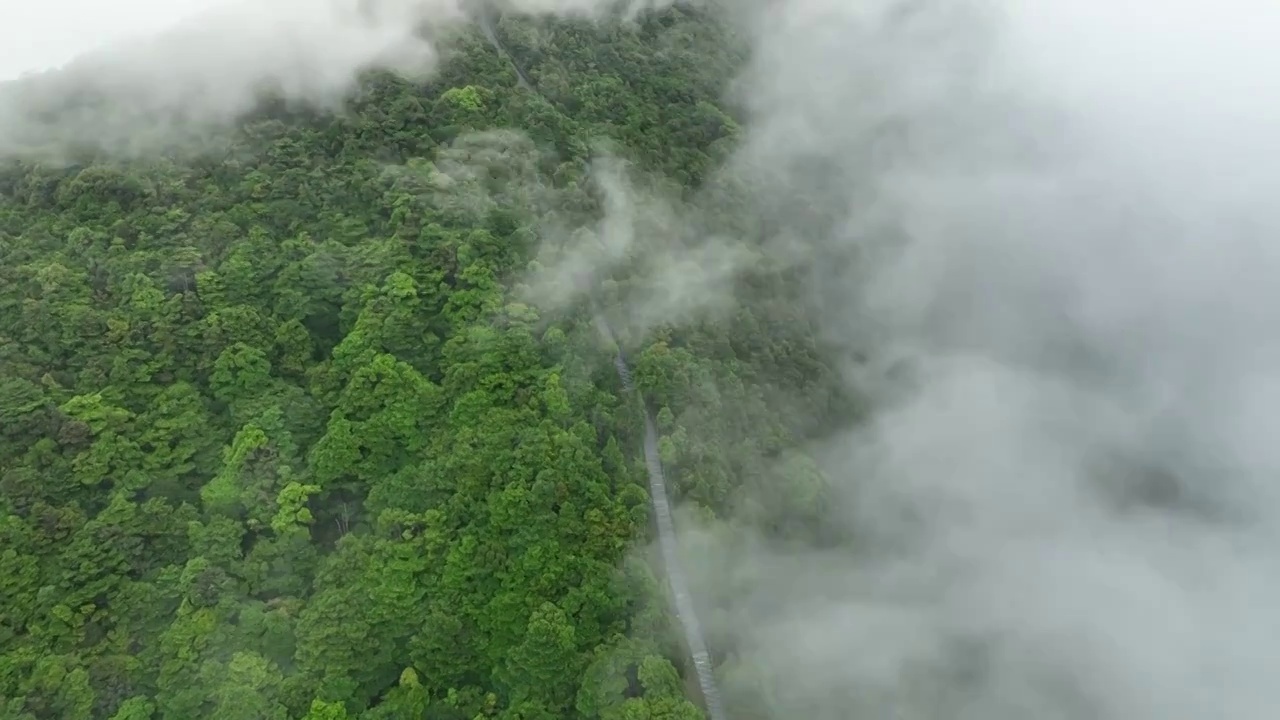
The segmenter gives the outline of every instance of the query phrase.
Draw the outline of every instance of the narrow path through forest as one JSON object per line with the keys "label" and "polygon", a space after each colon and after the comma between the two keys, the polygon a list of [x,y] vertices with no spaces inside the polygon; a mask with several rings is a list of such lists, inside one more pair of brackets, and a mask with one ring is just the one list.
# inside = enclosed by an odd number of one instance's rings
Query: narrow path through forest
{"label": "narrow path through forest", "polygon": [[[640,396],[645,428],[644,451],[651,501],[658,530],[658,538],[666,576],[674,598],[676,613],[681,624],[707,712],[711,720],[722,720],[726,718],[715,681],[711,659],[704,640],[701,626],[694,609],[687,579],[678,557],[678,546],[665,479],[658,451],[656,425],[651,411]],[[627,363],[614,335],[606,320],[597,312],[597,323],[618,348],[613,362],[625,392],[636,392]]]}
{"label": "narrow path through forest", "polygon": [[[676,612],[694,668],[709,720],[727,720],[714,675],[713,666],[693,604],[686,575],[679,561],[677,539],[658,448],[656,424],[652,413],[640,395],[645,429],[644,454],[649,482],[649,489],[666,579],[673,596]],[[618,350],[613,362],[625,393],[638,393],[633,384],[629,367],[614,333],[593,299],[592,306],[597,326],[613,343]],[[535,92],[539,92],[528,80],[519,65],[502,44],[488,15],[482,14],[479,23],[485,36],[498,53],[512,64],[521,86]]]}
{"label": "narrow path through forest", "polygon": [[501,56],[508,61],[516,72],[518,82],[521,87],[537,92],[525,75],[523,70],[505,49],[497,35],[491,19],[486,15],[482,15],[479,23],[483,32],[490,43]]}

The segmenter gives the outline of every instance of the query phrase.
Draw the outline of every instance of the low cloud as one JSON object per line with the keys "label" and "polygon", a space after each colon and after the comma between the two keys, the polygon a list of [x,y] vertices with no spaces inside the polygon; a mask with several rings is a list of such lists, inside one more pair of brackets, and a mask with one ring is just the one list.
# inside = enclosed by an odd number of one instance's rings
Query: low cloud
{"label": "low cloud", "polygon": [[[126,156],[163,150],[200,148],[212,132],[222,129],[255,107],[265,93],[295,104],[335,110],[353,90],[362,73],[380,69],[418,80],[428,79],[441,60],[444,40],[468,22],[481,3],[461,0],[234,0],[195,13],[165,32],[148,33],[117,29],[130,40],[87,51],[65,66],[0,85],[0,155],[33,155],[52,158],[75,148]],[[600,15],[617,3],[592,0],[516,0],[507,4],[515,11],[559,15]],[[151,19],[141,13],[137,25],[151,28]]]}
{"label": "low cloud", "polygon": [[[534,273],[526,280],[529,300],[546,310],[556,311],[592,294],[605,304],[613,328],[625,343],[639,341],[656,326],[677,326],[732,306],[732,288],[737,274],[754,257],[742,244],[723,237],[699,233],[695,217],[698,208],[680,200],[678,189],[645,176],[632,166],[602,151],[592,163],[587,180],[599,200],[600,220],[594,225],[567,231],[565,227],[543,227],[549,239]],[[626,278],[621,284],[613,278]]]}
{"label": "low cloud", "polygon": [[1275,122],[1280,96],[1272,81],[1280,54],[1265,38],[1280,27],[1280,13],[1237,1],[1214,5],[1092,1],[1051,5],[994,0],[947,4],[796,0],[764,8],[752,22],[754,61],[739,85],[751,115],[737,166],[752,177],[779,232],[811,277],[814,307],[827,341],[871,358],[847,377],[876,402],[872,416],[820,453],[837,499],[831,509],[856,541],[841,550],[784,551],[729,531],[701,566],[739,579],[707,600],[724,608],[718,630],[734,638],[728,680],[740,702],[767,704],[773,717],[1037,718],[1262,718],[1280,701],[1274,682],[1280,586],[1271,569],[1280,521],[1280,455],[1270,437],[1279,428],[1280,344],[1271,325],[1280,300],[1280,217],[1268,199],[1280,182]]}

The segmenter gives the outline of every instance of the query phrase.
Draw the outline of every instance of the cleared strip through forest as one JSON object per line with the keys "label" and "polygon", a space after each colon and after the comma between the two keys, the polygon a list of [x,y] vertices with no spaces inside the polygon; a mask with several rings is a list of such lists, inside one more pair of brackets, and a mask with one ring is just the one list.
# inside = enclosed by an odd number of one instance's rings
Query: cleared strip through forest
{"label": "cleared strip through forest", "polygon": [[[653,415],[641,396],[644,424],[644,455],[664,572],[673,596],[677,617],[681,624],[686,645],[689,651],[709,720],[727,720],[714,676],[711,658],[694,608],[687,578],[679,561],[677,539],[658,448],[656,425]],[[627,363],[613,331],[593,300],[592,307],[597,326],[617,347],[614,364],[624,391],[630,393],[636,392]],[[479,21],[484,35],[499,54],[511,63],[521,86],[538,93],[519,65],[502,44],[488,15],[482,14]]]}
{"label": "cleared strip through forest", "polygon": [[[682,626],[706,709],[711,720],[726,720],[718,689],[715,683],[712,663],[692,601],[686,576],[679,561],[675,529],[658,449],[656,426],[652,413],[641,397],[645,427],[644,454],[649,482],[651,502],[654,512],[665,573],[674,598],[677,616]],[[625,392],[636,392],[620,346],[613,361]],[[602,315],[596,313],[597,323],[617,347],[616,338]]]}

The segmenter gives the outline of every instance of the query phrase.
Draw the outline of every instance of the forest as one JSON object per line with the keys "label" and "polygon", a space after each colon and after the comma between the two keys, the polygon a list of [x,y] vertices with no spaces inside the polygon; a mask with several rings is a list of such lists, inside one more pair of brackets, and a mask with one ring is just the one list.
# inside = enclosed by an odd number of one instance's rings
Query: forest
{"label": "forest", "polygon": [[[836,530],[823,525],[825,478],[803,448],[831,418],[853,416],[858,404],[840,391],[801,296],[802,279],[766,251],[760,215],[745,209],[726,165],[743,118],[726,91],[747,53],[730,28],[708,11],[675,7],[609,21],[504,16],[492,23],[505,55],[473,24],[448,39],[447,61],[427,83],[370,71],[339,113],[265,100],[212,152],[118,158],[90,153],[62,165],[17,157],[0,163],[0,720],[396,720],[690,720],[704,716],[656,552],[642,447],[645,405],[657,419],[661,457],[681,515],[749,527],[778,543],[830,544]],[[629,245],[615,243],[608,217],[619,198],[603,177],[698,220],[676,223],[640,217]],[[707,237],[739,259],[717,282],[717,303],[683,305],[679,273],[710,261]],[[715,607],[700,607],[711,620],[710,650],[718,665],[735,655],[731,636],[715,632]],[[624,393],[611,360],[624,351],[639,393]],[[734,717],[763,717],[753,702],[728,694]],[[589,293],[574,261],[593,252],[610,260],[589,266]],[[617,331],[617,348],[598,330],[593,304]]]}

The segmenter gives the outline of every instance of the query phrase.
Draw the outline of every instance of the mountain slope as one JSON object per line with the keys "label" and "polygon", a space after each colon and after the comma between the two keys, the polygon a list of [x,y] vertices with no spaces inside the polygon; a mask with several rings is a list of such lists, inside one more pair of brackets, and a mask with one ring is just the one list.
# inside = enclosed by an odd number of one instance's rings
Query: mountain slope
{"label": "mountain slope", "polygon": [[[649,532],[639,408],[629,407],[582,296],[559,272],[616,204],[587,173],[601,141],[636,165],[624,175],[656,192],[696,197],[733,141],[734,120],[718,101],[739,57],[725,31],[706,15],[676,8],[629,25],[504,18],[497,31],[543,95],[529,91],[476,28],[456,38],[450,60],[428,86],[372,74],[339,116],[267,104],[235,129],[224,153],[190,158],[98,159],[63,167],[11,161],[0,171],[0,640],[0,718],[564,718],[699,717],[682,688],[682,653],[654,571],[637,552]],[[603,277],[606,311],[636,361],[636,382],[656,409],[676,493],[715,514],[777,530],[809,526],[813,503],[759,504],[760,487],[784,497],[813,498],[804,468],[772,472],[806,428],[771,404],[770,392],[823,397],[826,374],[783,277],[757,264],[727,280],[733,310],[656,320],[633,312],[670,273],[645,259],[678,257],[696,237],[630,246]]]}

